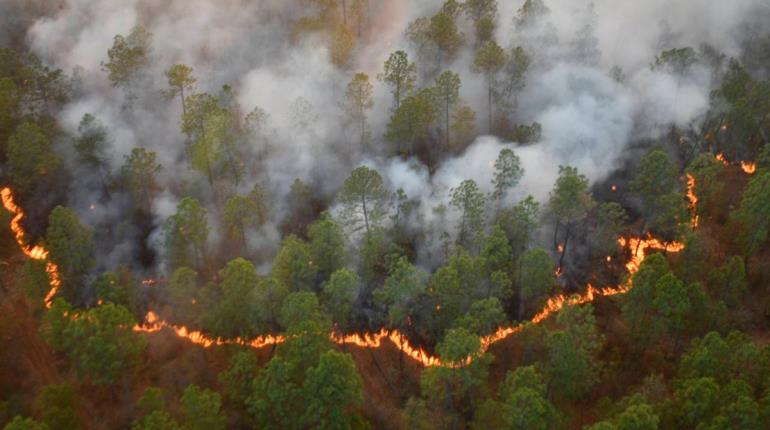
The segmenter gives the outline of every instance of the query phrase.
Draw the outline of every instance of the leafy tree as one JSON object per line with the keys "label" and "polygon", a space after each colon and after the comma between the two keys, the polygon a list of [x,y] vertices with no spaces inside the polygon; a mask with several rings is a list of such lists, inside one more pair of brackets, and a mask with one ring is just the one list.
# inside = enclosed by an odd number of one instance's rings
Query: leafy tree
{"label": "leafy tree", "polygon": [[552,428],[556,412],[554,407],[545,399],[544,395],[528,388],[521,388],[512,392],[504,401],[503,413],[504,429],[517,430],[522,430],[539,429],[544,430]]}
{"label": "leafy tree", "polygon": [[540,224],[539,220],[540,204],[531,195],[526,198],[518,202],[515,206],[501,210],[497,215],[497,222],[502,228],[512,248],[512,255],[514,261],[525,251],[529,248],[532,234],[536,231]]}
{"label": "leafy tree", "polygon": [[61,281],[61,292],[67,300],[83,299],[83,290],[81,286],[87,274],[95,265],[94,247],[92,230],[81,224],[80,219],[74,211],[58,205],[50,213],[48,219],[48,227],[46,231],[46,242],[50,255],[50,259],[57,264],[59,271],[59,277]]}
{"label": "leafy tree", "polygon": [[407,324],[407,318],[409,315],[411,301],[419,294],[425,290],[425,282],[426,274],[409,263],[405,257],[400,257],[389,270],[389,275],[382,287],[374,292],[377,303],[388,311],[389,326],[395,328],[400,328]]}
{"label": "leafy tree", "polygon": [[659,428],[659,418],[652,406],[645,403],[633,404],[610,420],[597,423],[589,427],[590,430],[655,430]]}
{"label": "leafy tree", "polygon": [[53,150],[50,140],[39,126],[31,122],[22,122],[9,138],[6,151],[7,159],[7,169],[10,179],[20,192],[24,193],[32,191],[37,185],[55,178],[61,164],[61,160]]}
{"label": "leafy tree", "polygon": [[167,79],[169,87],[163,94],[170,99],[174,98],[179,95],[183,111],[183,118],[186,114],[185,91],[189,93],[194,91],[197,80],[193,75],[193,69],[185,64],[175,64],[166,70],[165,75]]}
{"label": "leafy tree", "polygon": [[109,143],[109,137],[106,129],[102,123],[90,114],[85,114],[78,125],[78,137],[74,139],[73,146],[80,162],[89,168],[96,171],[104,187],[105,184],[105,176],[109,168],[107,152]]}
{"label": "leafy tree", "polygon": [[181,427],[168,412],[161,410],[151,412],[140,419],[134,421],[131,428],[133,430],[181,430]]}
{"label": "leafy tree", "polygon": [[438,68],[440,69],[442,64],[453,61],[463,43],[463,35],[459,30],[453,18],[445,13],[441,12],[431,17],[428,32],[429,39],[435,44],[438,49]]}
{"label": "leafy tree", "polygon": [[257,229],[265,223],[267,216],[264,201],[264,196],[258,184],[252,193],[247,196],[240,195],[236,195],[227,200],[224,207],[223,220],[225,230],[230,238],[239,240],[245,248],[247,243],[246,236],[248,229]]}
{"label": "leafy tree", "polygon": [[279,320],[282,326],[286,329],[288,333],[305,333],[326,334],[331,324],[329,317],[319,303],[317,296],[311,292],[303,291],[289,294],[286,298],[280,310]]}
{"label": "leafy tree", "polygon": [[525,1],[518,11],[514,19],[514,24],[521,29],[533,26],[539,18],[549,13],[550,11],[543,0],[525,0]]}
{"label": "leafy tree", "polygon": [[535,248],[524,253],[519,257],[518,266],[519,275],[517,280],[519,296],[518,321],[523,320],[526,309],[541,300],[548,295],[555,283],[555,278],[553,270],[553,263],[547,252],[541,248]]}
{"label": "leafy tree", "polygon": [[359,295],[360,287],[360,279],[355,273],[343,268],[341,268],[333,273],[328,281],[323,284],[323,295],[327,310],[331,316],[337,328],[343,333],[347,332],[350,329],[353,317],[354,307]]}
{"label": "leafy tree", "polygon": [[499,300],[494,298],[485,299],[474,302],[470,307],[466,315],[462,317],[458,320],[457,325],[466,329],[470,332],[480,336],[485,336],[494,332],[508,320]]}
{"label": "leafy tree", "polygon": [[463,328],[450,329],[436,349],[443,364],[427,368],[423,371],[420,382],[422,393],[429,407],[443,412],[442,420],[436,424],[441,428],[450,428],[458,425],[462,417],[472,415],[474,410],[482,398],[482,394],[486,386],[488,368],[491,356],[484,354],[481,348],[481,343],[479,338]]}
{"label": "leafy tree", "polygon": [[630,327],[630,332],[636,344],[643,348],[647,343],[651,334],[651,319],[653,318],[652,307],[655,296],[657,281],[669,272],[667,260],[660,254],[654,254],[646,257],[639,269],[634,275],[632,279],[633,288],[622,298],[621,309],[623,317]]}
{"label": "leafy tree", "polygon": [[248,261],[242,258],[236,258],[228,263],[219,273],[221,281],[215,288],[216,298],[210,299],[213,303],[208,303],[201,317],[201,324],[217,337],[234,339],[235,338],[248,339],[254,337],[260,331],[253,312],[254,298],[254,291],[259,280],[254,266]]}
{"label": "leafy tree", "polygon": [[114,37],[112,46],[108,51],[108,63],[102,63],[102,69],[108,73],[108,77],[114,87],[128,87],[137,79],[140,72],[150,64],[151,44],[152,34],[142,26],[135,26],[127,36],[117,35]]}
{"label": "leafy tree", "polygon": [[161,188],[157,180],[157,175],[160,171],[161,167],[156,161],[156,152],[147,151],[143,148],[134,148],[129,155],[124,157],[125,161],[121,170],[127,188],[135,203],[143,212],[148,213],[151,209],[153,200],[161,190]]}
{"label": "leafy tree", "polygon": [[642,202],[643,212],[648,221],[642,227],[640,237],[644,234],[649,223],[662,214],[666,214],[671,209],[673,197],[668,197],[673,189],[677,182],[676,171],[668,156],[662,149],[654,148],[647,153],[641,161],[636,174],[630,184],[630,189]]}
{"label": "leafy tree", "polygon": [[279,319],[280,309],[289,293],[288,288],[283,284],[272,277],[261,278],[254,293],[255,299],[255,316],[259,326],[270,332],[276,331],[280,328]]}
{"label": "leafy tree", "polygon": [[76,312],[62,299],[56,299],[52,307],[45,316],[40,329],[42,338],[53,348],[66,354],[74,365],[79,375],[90,377],[96,384],[111,384],[120,377],[129,375],[128,371],[138,364],[138,360],[144,348],[143,337],[131,330],[136,322],[132,314],[123,306],[108,303],[83,311]]}
{"label": "leafy tree", "polygon": [[355,45],[355,37],[346,25],[339,25],[331,35],[330,54],[332,64],[336,65],[337,67],[344,68],[349,64]]}
{"label": "leafy tree", "polygon": [[450,204],[456,208],[461,214],[461,218],[458,230],[457,243],[467,249],[475,249],[484,228],[484,211],[485,201],[484,196],[478,188],[477,184],[472,180],[465,180],[457,187],[451,190],[451,197]]}
{"label": "leafy tree", "polygon": [[353,170],[344,183],[338,197],[343,206],[340,216],[344,223],[354,231],[360,230],[362,222],[367,234],[372,227],[377,227],[386,215],[390,194],[378,172],[365,166],[360,166]]}
{"label": "leafy tree", "polygon": [[596,383],[600,366],[597,357],[603,343],[603,338],[598,332],[591,304],[581,307],[572,306],[565,309],[558,315],[557,321],[564,329],[552,331],[546,338],[548,386],[549,390],[568,399],[577,400],[587,393]]}
{"label": "leafy tree", "polygon": [[426,138],[430,132],[430,127],[436,119],[437,113],[433,101],[433,94],[429,89],[419,90],[416,94],[408,96],[393,113],[388,124],[388,128],[385,137],[387,141],[397,143],[401,149],[402,143],[406,142],[409,146],[407,150],[407,154],[413,154],[415,145],[421,140]]}
{"label": "leafy tree", "polygon": [[[513,97],[513,107],[515,108],[517,104],[516,99],[517,95],[526,87],[526,77],[532,62],[530,55],[520,45],[512,48],[503,69],[504,76],[502,94],[507,97]],[[520,137],[518,140],[525,144],[529,139],[523,139],[522,133],[518,133]]]}
{"label": "leafy tree", "polygon": [[497,12],[497,0],[466,0],[462,5],[463,12],[471,19],[475,22],[486,16],[494,16]]}
{"label": "leafy tree", "polygon": [[359,142],[362,148],[366,146],[369,140],[369,132],[367,124],[367,111],[371,110],[373,106],[373,87],[369,81],[368,75],[364,73],[357,73],[348,85],[346,92],[346,110],[352,122],[357,123],[359,130],[360,138]]}
{"label": "leafy tree", "polygon": [[453,146],[468,143],[473,136],[476,126],[476,112],[468,106],[464,105],[458,105],[452,113],[452,123],[450,127],[452,134],[452,138],[451,142]]}
{"label": "leafy tree", "polygon": [[703,217],[707,212],[707,208],[716,203],[719,195],[724,190],[724,184],[719,178],[719,174],[722,172],[723,166],[711,153],[702,153],[693,160],[689,165],[687,169],[687,173],[692,176],[695,181],[693,192],[698,200],[698,204],[691,208],[698,216]]}
{"label": "leafy tree", "polygon": [[583,175],[578,173],[576,168],[568,166],[559,166],[559,176],[549,196],[549,210],[556,223],[554,231],[554,246],[558,248],[558,235],[560,227],[564,226],[565,230],[563,243],[560,245],[561,251],[558,267],[561,271],[571,235],[576,224],[582,221],[586,216],[588,212],[595,204],[588,190],[588,179]]}
{"label": "leafy tree", "polygon": [[362,381],[351,355],[331,350],[323,353],[320,357],[317,366],[308,370],[304,387],[308,401],[305,407],[302,420],[307,428],[330,429],[348,429],[355,428],[360,419],[352,408],[363,401],[362,386]]}
{"label": "leafy tree", "polygon": [[737,306],[744,297],[748,291],[748,282],[744,264],[740,257],[735,256],[727,260],[722,266],[712,270],[709,276],[709,283],[714,294],[730,306]]}
{"label": "leafy tree", "polygon": [[505,64],[506,58],[504,50],[494,41],[490,40],[480,47],[476,53],[472,67],[472,71],[476,73],[483,74],[487,83],[489,133],[491,134],[494,120],[493,109],[493,101],[495,97],[495,88],[497,84],[497,75],[502,71]]}
{"label": "leafy tree", "polygon": [[625,210],[621,205],[615,202],[605,202],[598,205],[596,209],[596,221],[591,231],[591,239],[595,247],[595,251],[601,255],[614,255],[617,251],[617,239],[624,230],[627,217]]}
{"label": "leafy tree", "polygon": [[228,368],[219,374],[219,379],[223,386],[226,399],[240,406],[246,406],[247,401],[253,390],[254,381],[257,376],[260,367],[257,359],[254,353],[250,351],[240,351],[230,357],[230,363]]}
{"label": "leafy tree", "polygon": [[678,348],[678,343],[684,329],[691,310],[691,305],[688,298],[687,291],[681,281],[677,279],[675,275],[670,273],[660,278],[656,284],[655,298],[653,303],[657,312],[656,324],[660,325],[664,332],[675,339],[674,348],[675,353]]}
{"label": "leafy tree", "polygon": [[377,75],[377,79],[384,82],[391,87],[391,91],[394,97],[394,112],[400,108],[401,100],[413,90],[416,79],[416,68],[415,64],[409,62],[407,53],[399,50],[391,53],[384,65],[384,69],[382,73]]}
{"label": "leafy tree", "polygon": [[293,235],[291,235],[284,239],[281,248],[273,261],[272,276],[280,283],[291,292],[300,291],[310,291],[314,289],[318,270],[317,265],[313,262],[310,245]]}
{"label": "leafy tree", "polygon": [[159,388],[153,387],[148,387],[139,399],[137,405],[143,415],[134,420],[131,429],[134,430],[180,430],[180,426],[169,413],[164,410],[164,404],[163,393]]}
{"label": "leafy tree", "polygon": [[658,69],[662,69],[666,71],[680,76],[685,74],[697,61],[697,55],[694,49],[690,47],[685,47],[683,48],[675,48],[661,52],[661,54],[655,57],[653,68]]}
{"label": "leafy tree", "polygon": [[77,405],[76,394],[70,385],[66,384],[58,384],[56,385],[48,385],[44,387],[38,396],[36,402],[37,407],[42,411],[42,420],[44,426],[51,429],[74,430],[80,428],[77,415]]}
{"label": "leafy tree", "polygon": [[310,252],[313,264],[317,269],[318,277],[321,282],[325,282],[332,274],[346,265],[349,256],[346,248],[344,232],[340,225],[336,223],[328,212],[324,212],[319,219],[308,228],[308,235],[310,239]]}
{"label": "leafy tree", "polygon": [[510,190],[516,186],[524,174],[524,170],[521,166],[520,158],[510,149],[504,147],[500,152],[494,164],[495,171],[492,183],[494,186],[494,190],[492,197],[495,201],[500,201],[505,198]]}
{"label": "leafy tree", "polygon": [[770,186],[770,171],[760,171],[750,180],[742,195],[740,207],[732,215],[732,221],[741,226],[737,238],[746,256],[750,256],[756,254],[766,242],[770,228],[770,197],[767,192]]}
{"label": "leafy tree", "polygon": [[98,303],[109,302],[131,308],[133,305],[134,298],[131,290],[132,286],[132,280],[129,273],[105,272],[96,279],[92,284],[92,290],[95,292]]}
{"label": "leafy tree", "polygon": [[48,426],[42,423],[38,423],[31,418],[24,418],[20,416],[16,416],[2,428],[5,430],[48,430]]}
{"label": "leafy tree", "polygon": [[461,85],[461,81],[459,75],[450,71],[444,71],[436,80],[434,90],[437,103],[439,110],[443,112],[445,145],[448,149],[450,142],[450,112],[455,105],[459,102],[459,90]]}
{"label": "leafy tree", "polygon": [[221,410],[221,402],[220,395],[213,391],[206,389],[202,389],[195,385],[190,385],[185,388],[181,397],[180,401],[185,419],[183,427],[184,430],[221,430],[226,428],[226,418],[224,414]]}
{"label": "leafy tree", "polygon": [[206,209],[193,197],[185,197],[177,204],[177,212],[166,220],[164,226],[165,242],[168,262],[172,268],[184,266],[191,267],[199,267],[205,261],[206,253],[206,244],[209,232]]}
{"label": "leafy tree", "polygon": [[199,312],[197,305],[200,298],[198,292],[198,274],[194,270],[187,267],[180,267],[173,271],[168,281],[167,286],[170,302],[175,315],[183,322],[188,324],[197,320]]}
{"label": "leafy tree", "polygon": [[213,185],[216,173],[216,168],[224,159],[232,171],[236,186],[240,179],[242,166],[233,148],[231,130],[233,119],[231,113],[220,105],[218,99],[212,95],[203,93],[204,94],[193,94],[187,98],[187,108],[183,118],[182,129],[190,139],[188,151],[192,168],[206,175],[209,184]]}

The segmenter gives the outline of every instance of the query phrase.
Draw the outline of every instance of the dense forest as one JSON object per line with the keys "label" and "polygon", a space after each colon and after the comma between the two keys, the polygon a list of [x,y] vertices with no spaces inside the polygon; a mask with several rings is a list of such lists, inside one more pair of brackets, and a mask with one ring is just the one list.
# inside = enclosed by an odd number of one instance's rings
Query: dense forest
{"label": "dense forest", "polygon": [[760,430],[770,428],[770,7],[766,0],[596,1],[542,0],[129,0],[0,0],[0,426],[6,430],[129,429],[425,429]]}

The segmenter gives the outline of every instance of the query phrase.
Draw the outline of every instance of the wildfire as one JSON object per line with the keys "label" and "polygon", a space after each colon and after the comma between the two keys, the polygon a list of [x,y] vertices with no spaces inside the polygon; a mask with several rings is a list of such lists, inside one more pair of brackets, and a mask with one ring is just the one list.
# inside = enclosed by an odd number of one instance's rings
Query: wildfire
{"label": "wildfire", "polygon": [[[341,345],[354,345],[365,348],[377,348],[382,345],[383,339],[387,339],[397,347],[408,357],[425,366],[445,365],[450,367],[463,366],[472,362],[475,357],[470,357],[458,363],[445,363],[422,348],[412,346],[403,334],[397,330],[383,329],[376,333],[354,334],[345,335],[336,333],[330,333],[330,340]],[[229,344],[239,344],[257,348],[279,344],[285,342],[286,337],[268,335],[250,339],[223,339],[210,337],[204,333],[166,322],[153,312],[149,310],[143,322],[132,327],[135,332],[153,333],[166,329],[173,331],[176,336],[205,347]],[[14,202],[12,192],[9,188],[3,188],[0,193],[4,207],[12,214],[11,227],[17,242],[23,253],[30,258],[37,260],[46,260],[46,269],[50,276],[51,289],[45,299],[46,306],[50,307],[52,298],[58,290],[60,283],[58,268],[53,262],[47,260],[49,251],[40,246],[31,246],[26,243],[25,233],[20,223],[25,213]],[[542,310],[532,318],[531,324],[539,324],[566,306],[588,303],[600,296],[611,296],[626,293],[632,286],[630,280],[621,286],[598,289],[589,284],[583,295],[558,295],[549,299]],[[630,276],[637,272],[649,249],[660,249],[676,252],[681,251],[685,246],[679,242],[664,243],[656,239],[649,237],[645,239],[635,238],[619,238],[618,242],[621,247],[628,247],[632,255],[626,266]],[[491,345],[523,330],[524,322],[500,328],[494,333],[481,339],[482,351],[486,351]]]}
{"label": "wildfire", "polygon": [[[755,173],[756,169],[756,163],[747,161],[740,161],[740,166],[744,173],[751,175]],[[723,153],[718,153],[714,156],[717,160],[723,163],[723,165],[728,166],[731,164],[725,157]]]}
{"label": "wildfire", "polygon": [[726,159],[723,153],[717,153],[715,156],[716,159],[721,162],[726,166],[729,166],[729,162]]}
{"label": "wildfire", "polygon": [[695,179],[690,173],[686,174],[687,183],[687,187],[686,196],[689,202],[689,208],[692,213],[692,220],[691,222],[693,229],[697,228],[699,223],[699,217],[696,212],[698,199],[694,191],[696,183]]}
{"label": "wildfire", "polygon": [[755,173],[756,171],[756,164],[752,162],[741,161],[740,163],[742,169],[746,174],[751,175]]}
{"label": "wildfire", "polygon": [[15,237],[16,242],[23,253],[29,258],[46,262],[45,270],[49,276],[49,282],[51,289],[44,299],[44,303],[47,308],[51,307],[53,299],[57,292],[61,284],[59,273],[57,265],[48,259],[48,250],[39,245],[32,246],[27,243],[24,231],[21,222],[24,216],[24,212],[14,201],[12,190],[6,187],[0,190],[0,195],[4,207],[12,216],[10,227]]}

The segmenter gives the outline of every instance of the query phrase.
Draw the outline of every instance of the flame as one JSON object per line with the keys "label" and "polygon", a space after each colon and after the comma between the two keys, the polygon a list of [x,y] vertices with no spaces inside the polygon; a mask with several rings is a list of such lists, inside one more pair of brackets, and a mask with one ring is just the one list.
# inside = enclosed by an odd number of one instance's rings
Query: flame
{"label": "flame", "polygon": [[15,237],[17,243],[23,254],[32,259],[46,262],[45,269],[49,277],[49,283],[51,288],[44,299],[44,303],[47,308],[51,307],[53,299],[57,292],[61,284],[58,267],[57,265],[48,259],[49,254],[48,250],[39,245],[32,246],[27,243],[26,238],[26,234],[21,224],[24,214],[23,210],[16,204],[11,189],[6,187],[0,190],[0,195],[4,207],[12,216],[10,227]]}
{"label": "flame", "polygon": [[617,190],[617,187],[614,183],[611,187],[611,191],[614,192],[618,191]]}
{"label": "flame", "polygon": [[148,286],[155,285],[157,282],[157,280],[153,278],[148,278],[143,280],[142,279],[142,284],[146,286]]}
{"label": "flame", "polygon": [[[472,362],[475,357],[470,357],[459,362],[445,363],[422,348],[411,345],[403,334],[397,330],[383,329],[376,333],[348,334],[331,333],[328,338],[339,345],[354,345],[365,348],[379,348],[386,338],[408,357],[426,367],[439,365],[450,367],[464,366]],[[175,325],[162,320],[154,311],[148,311],[143,322],[132,327],[135,332],[154,333],[166,329],[173,331],[176,336],[205,347],[229,344],[239,344],[257,348],[284,343],[287,337],[279,335],[266,335],[251,339],[224,339],[211,337],[200,331],[191,330],[184,326]],[[11,229],[22,252],[30,258],[37,260],[46,260],[46,269],[50,276],[51,289],[45,299],[46,306],[50,307],[52,298],[58,290],[60,283],[58,268],[53,262],[47,260],[49,251],[40,246],[31,246],[26,243],[25,234],[20,222],[24,215],[23,211],[14,203],[12,191],[8,188],[3,188],[0,193],[4,207],[12,214]],[[584,294],[567,296],[563,294],[549,298],[543,309],[532,318],[530,324],[538,324],[567,306],[589,303],[600,296],[611,296],[626,293],[632,286],[629,275],[629,281],[620,286],[598,289],[589,284]],[[622,247],[627,247],[631,252],[631,259],[625,264],[630,276],[636,273],[644,260],[648,249],[661,249],[679,253],[685,246],[680,242],[664,243],[654,238],[620,238],[617,242]],[[481,338],[482,351],[486,351],[491,345],[523,330],[524,322],[501,328],[492,334]]]}
{"label": "flame", "polygon": [[693,217],[691,223],[693,229],[697,228],[699,224],[699,217],[696,212],[698,199],[694,191],[696,183],[695,177],[688,173],[686,174],[687,186],[686,196],[689,202],[689,208],[692,213]]}
{"label": "flame", "polygon": [[746,174],[751,175],[755,173],[756,171],[756,164],[752,162],[742,161],[740,162],[742,170],[746,173]]}
{"label": "flame", "polygon": [[729,162],[726,159],[723,153],[717,153],[715,156],[716,159],[721,162],[726,166],[729,166]]}
{"label": "flame", "polygon": [[558,244],[557,247],[557,251],[561,253],[562,252],[564,251],[564,245],[562,244]]}
{"label": "flame", "polygon": [[[756,163],[747,161],[740,161],[739,163],[744,173],[751,175],[755,173],[756,169]],[[723,163],[723,165],[728,166],[732,164],[725,158],[724,153],[718,153],[714,156],[717,160]]]}

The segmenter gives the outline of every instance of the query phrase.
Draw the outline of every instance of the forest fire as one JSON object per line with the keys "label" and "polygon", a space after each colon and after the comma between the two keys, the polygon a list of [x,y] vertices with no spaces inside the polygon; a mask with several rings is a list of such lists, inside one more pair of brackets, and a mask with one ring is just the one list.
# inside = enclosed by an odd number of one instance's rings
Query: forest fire
{"label": "forest fire", "polygon": [[741,161],[741,167],[744,172],[745,173],[749,175],[754,174],[756,170],[756,164],[752,162]]}
{"label": "forest fire", "polygon": [[[529,323],[537,325],[567,306],[583,304],[591,302],[600,296],[611,296],[626,293],[631,287],[630,276],[637,272],[645,257],[647,250],[656,249],[677,252],[683,249],[684,245],[678,242],[664,243],[657,239],[649,237],[645,239],[633,238],[618,238],[618,245],[631,250],[631,257],[626,266],[630,279],[621,286],[598,289],[589,284],[583,295],[558,295],[548,299],[543,309],[534,316]],[[330,340],[341,345],[353,345],[365,348],[379,348],[383,339],[388,339],[405,355],[426,367],[439,365],[456,366],[468,365],[472,360],[472,356],[461,363],[447,364],[420,347],[412,346],[400,331],[383,329],[376,333],[371,333],[343,335],[335,333],[330,334]],[[200,331],[191,330],[184,326],[175,325],[162,320],[154,311],[148,311],[144,321],[132,327],[135,332],[154,333],[166,329],[173,331],[176,336],[205,347],[229,344],[239,344],[257,348],[279,344],[285,342],[286,337],[268,335],[250,339],[239,338],[228,340],[211,337]],[[11,227],[17,242],[23,253],[30,258],[37,260],[46,260],[46,269],[50,276],[51,289],[45,299],[46,306],[50,307],[52,299],[58,290],[60,283],[58,268],[54,263],[48,260],[48,251],[40,246],[31,246],[26,243],[25,233],[19,221],[25,216],[20,207],[15,204],[12,192],[9,188],[3,188],[0,192],[4,207],[12,214]],[[486,351],[491,345],[523,330],[525,322],[500,328],[494,333],[481,339],[482,351]]]}
{"label": "forest fire", "polygon": [[12,190],[6,187],[0,190],[0,195],[4,207],[12,216],[10,227],[17,243],[22,252],[28,257],[34,260],[45,261],[45,269],[49,276],[50,290],[44,299],[45,307],[50,308],[54,297],[58,291],[61,282],[57,265],[48,259],[48,250],[39,245],[32,246],[27,243],[26,239],[26,235],[21,224],[24,214],[21,208],[15,203]]}
{"label": "forest fire", "polygon": [[[740,161],[739,163],[742,170],[745,174],[751,175],[756,172],[756,163],[752,162],[744,161]],[[731,162],[726,159],[723,153],[717,153],[715,156],[716,159],[721,162],[725,166],[730,166]]]}
{"label": "forest fire", "polygon": [[687,185],[686,196],[689,202],[689,208],[692,214],[692,219],[691,224],[693,229],[697,228],[699,223],[699,217],[696,212],[698,199],[694,191],[696,183],[695,177],[688,173],[686,175]]}

